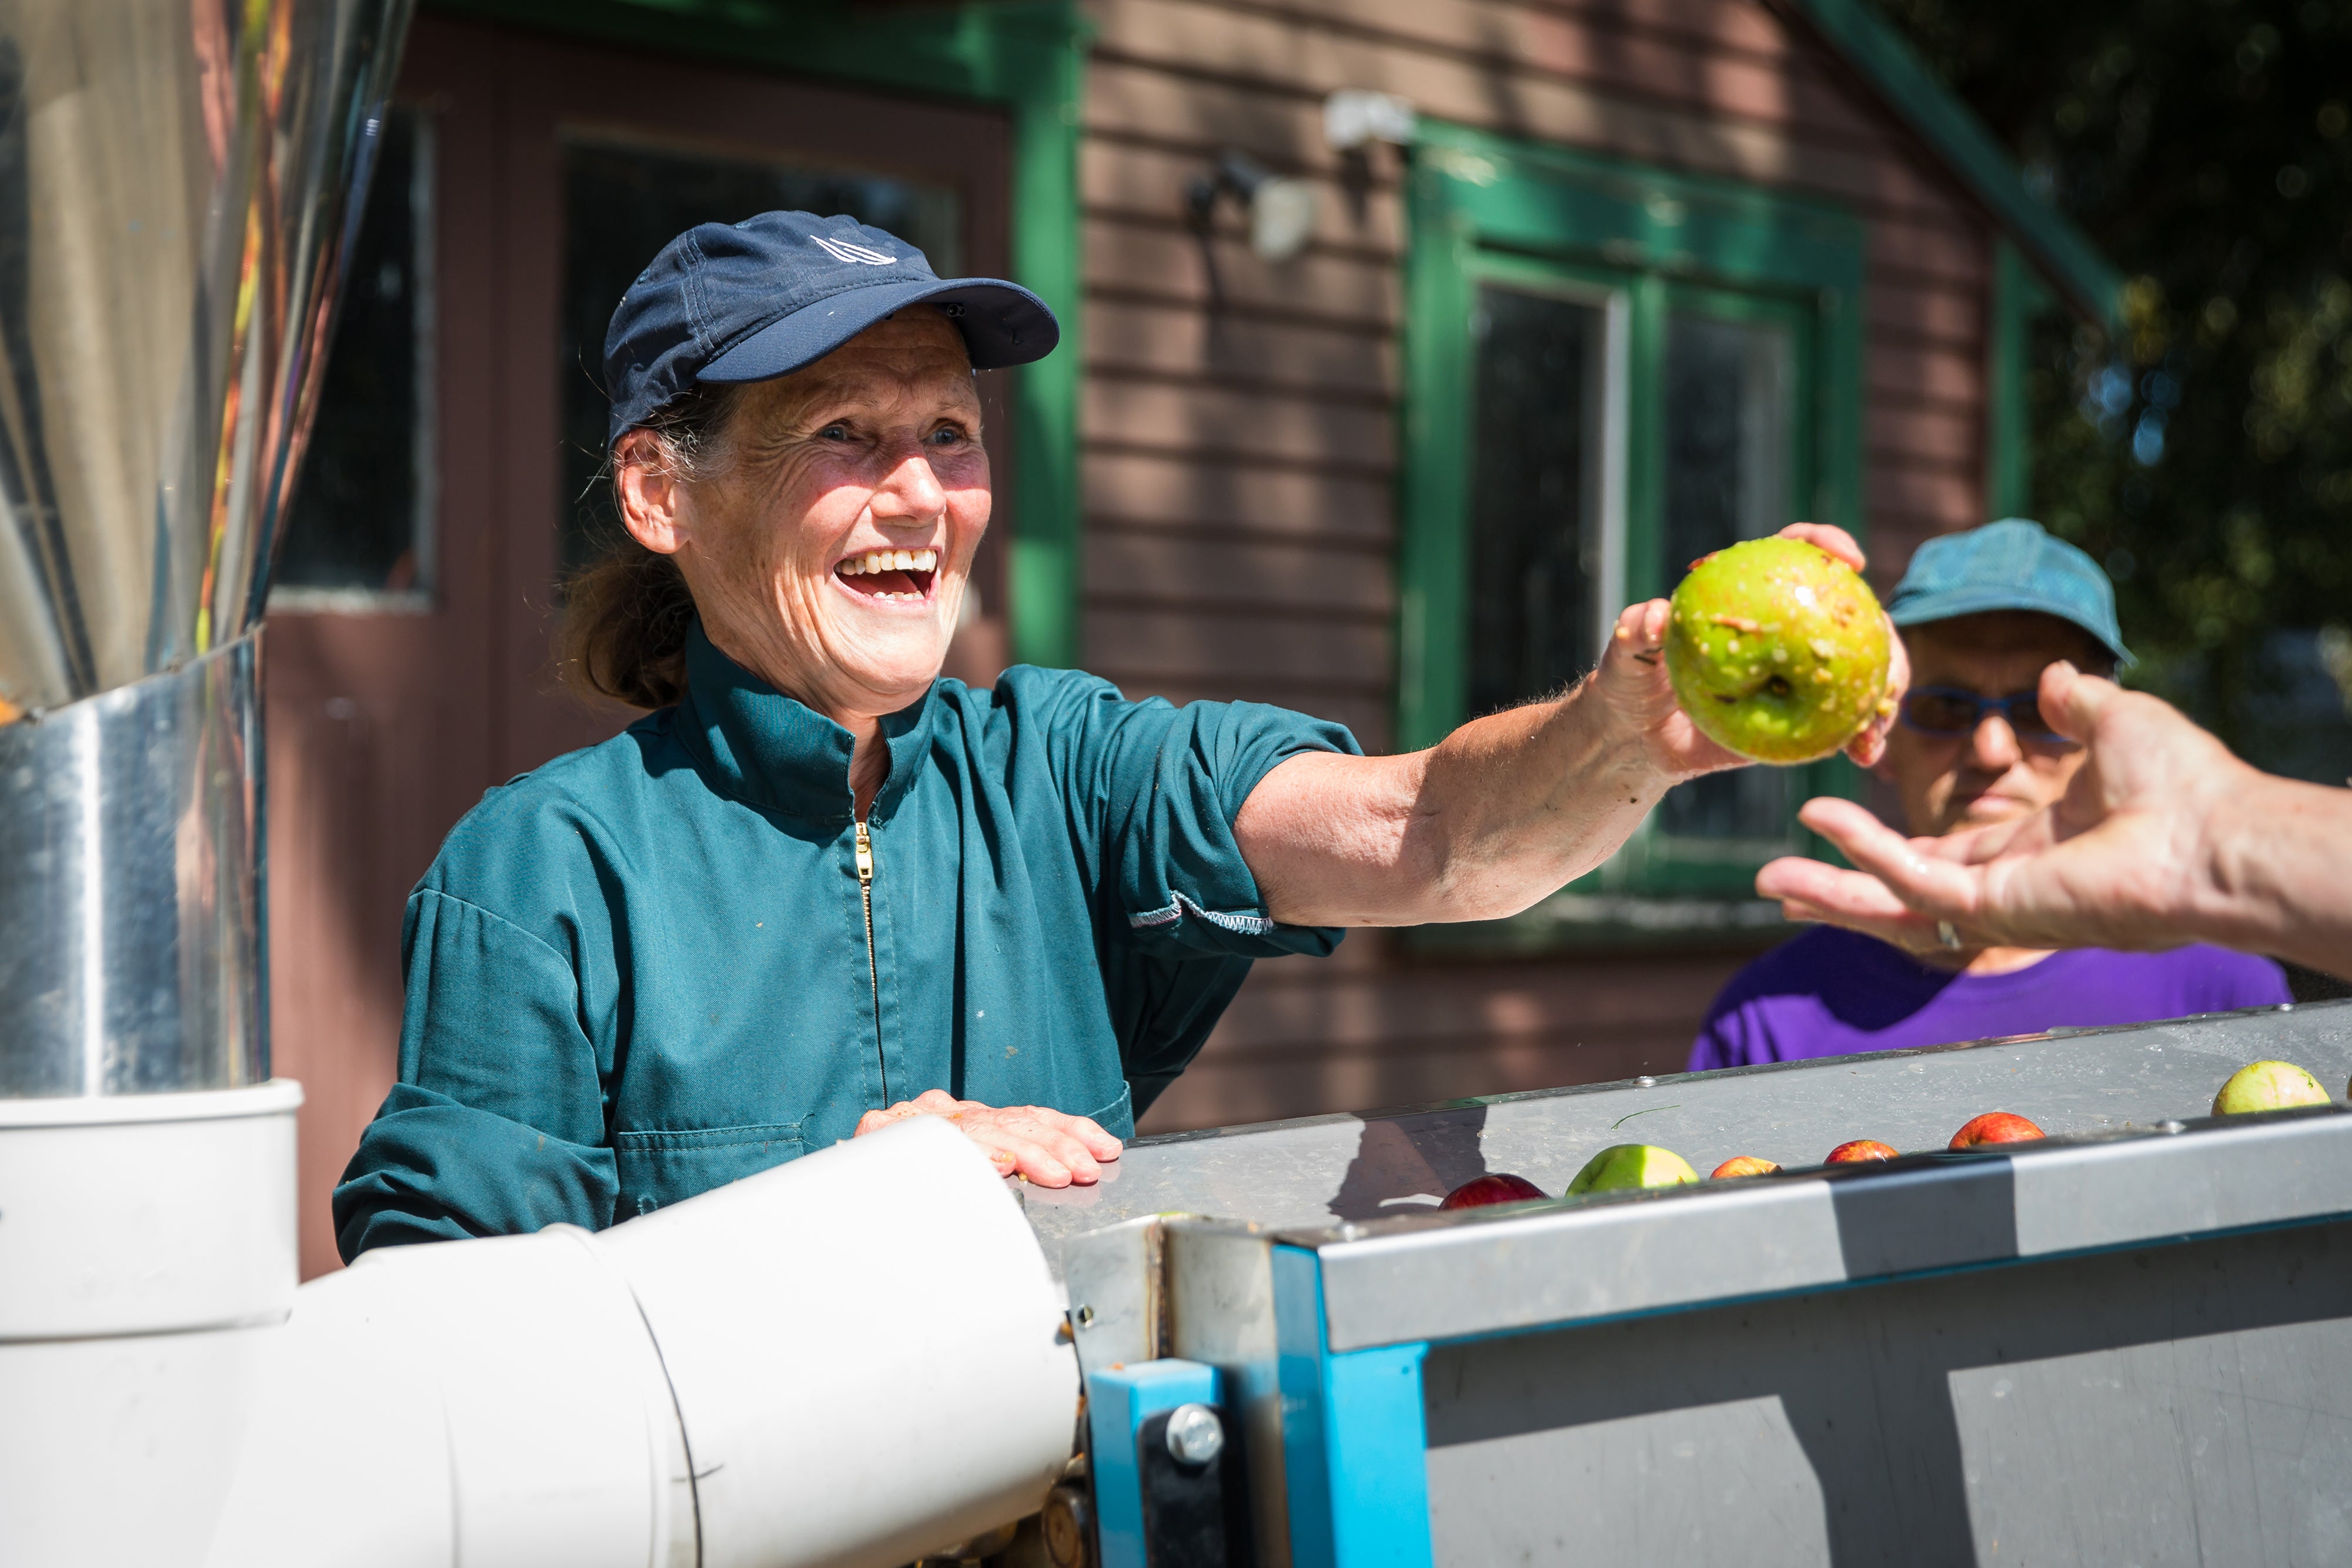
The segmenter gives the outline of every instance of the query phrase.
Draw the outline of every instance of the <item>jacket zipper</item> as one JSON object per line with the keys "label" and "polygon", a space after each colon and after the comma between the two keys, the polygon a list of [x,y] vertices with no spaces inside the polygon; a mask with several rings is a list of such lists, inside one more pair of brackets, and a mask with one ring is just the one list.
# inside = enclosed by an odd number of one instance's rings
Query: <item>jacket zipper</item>
{"label": "jacket zipper", "polygon": [[881,1075],[883,1104],[889,1104],[887,1061],[884,1056],[878,996],[878,965],[874,938],[872,886],[875,866],[871,838],[866,820],[855,820],[856,864],[860,888],[869,967],[869,982],[873,1002],[878,1071]]}

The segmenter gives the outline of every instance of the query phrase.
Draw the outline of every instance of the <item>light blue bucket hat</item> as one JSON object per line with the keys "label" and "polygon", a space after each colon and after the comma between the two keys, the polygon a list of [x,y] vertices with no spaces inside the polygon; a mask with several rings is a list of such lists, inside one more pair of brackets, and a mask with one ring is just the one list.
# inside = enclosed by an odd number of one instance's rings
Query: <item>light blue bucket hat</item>
{"label": "light blue bucket hat", "polygon": [[2028,611],[2052,615],[2082,628],[2112,652],[2123,666],[2136,662],[2120,635],[2112,585],[2105,571],[2081,549],[2051,536],[2037,521],[2009,517],[1974,529],[1931,538],[1917,549],[1886,607],[1891,619],[1899,628],[1996,611]]}

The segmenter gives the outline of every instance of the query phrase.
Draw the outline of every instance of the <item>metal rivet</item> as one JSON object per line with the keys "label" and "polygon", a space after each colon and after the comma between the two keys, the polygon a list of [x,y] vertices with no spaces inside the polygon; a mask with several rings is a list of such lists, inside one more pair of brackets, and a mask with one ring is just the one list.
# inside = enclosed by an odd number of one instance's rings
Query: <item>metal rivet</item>
{"label": "metal rivet", "polygon": [[1080,1327],[1090,1326],[1096,1316],[1094,1309],[1089,1305],[1081,1305],[1076,1309],[1076,1319]]}
{"label": "metal rivet", "polygon": [[1654,1086],[1656,1080],[1653,1075],[1641,1075],[1635,1081],[1637,1084],[1643,1087]]}
{"label": "metal rivet", "polygon": [[1190,1403],[1179,1406],[1171,1414],[1164,1435],[1168,1452],[1181,1464],[1195,1467],[1204,1466],[1215,1460],[1223,1449],[1224,1439],[1222,1424],[1214,1409],[1204,1404]]}
{"label": "metal rivet", "polygon": [[2186,1131],[2185,1124],[2176,1119],[2168,1119],[2157,1124],[2158,1130],[2167,1134],[2178,1134]]}

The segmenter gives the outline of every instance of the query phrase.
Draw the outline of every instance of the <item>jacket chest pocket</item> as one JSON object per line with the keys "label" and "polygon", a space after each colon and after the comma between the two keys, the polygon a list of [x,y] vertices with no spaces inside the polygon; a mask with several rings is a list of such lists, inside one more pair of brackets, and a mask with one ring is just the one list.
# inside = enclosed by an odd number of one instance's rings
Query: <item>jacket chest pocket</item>
{"label": "jacket chest pocket", "polygon": [[743,1125],[707,1129],[623,1131],[614,1134],[619,1186],[615,1220],[643,1215],[796,1158],[804,1152],[799,1123]]}

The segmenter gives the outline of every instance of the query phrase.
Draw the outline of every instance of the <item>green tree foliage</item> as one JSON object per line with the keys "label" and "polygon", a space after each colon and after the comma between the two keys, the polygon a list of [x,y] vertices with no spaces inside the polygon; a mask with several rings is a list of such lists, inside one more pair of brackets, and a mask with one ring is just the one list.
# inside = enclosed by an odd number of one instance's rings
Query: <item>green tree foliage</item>
{"label": "green tree foliage", "polygon": [[2261,653],[2273,628],[2329,628],[2315,646],[2352,701],[2352,0],[1881,0],[1891,17],[2014,151],[2036,189],[2069,214],[2132,278],[2117,341],[2060,314],[2045,319],[2033,349],[2034,497],[2044,523],[2109,563],[2130,634],[2150,659],[2139,675],[2258,754],[2264,686],[2277,678]]}

